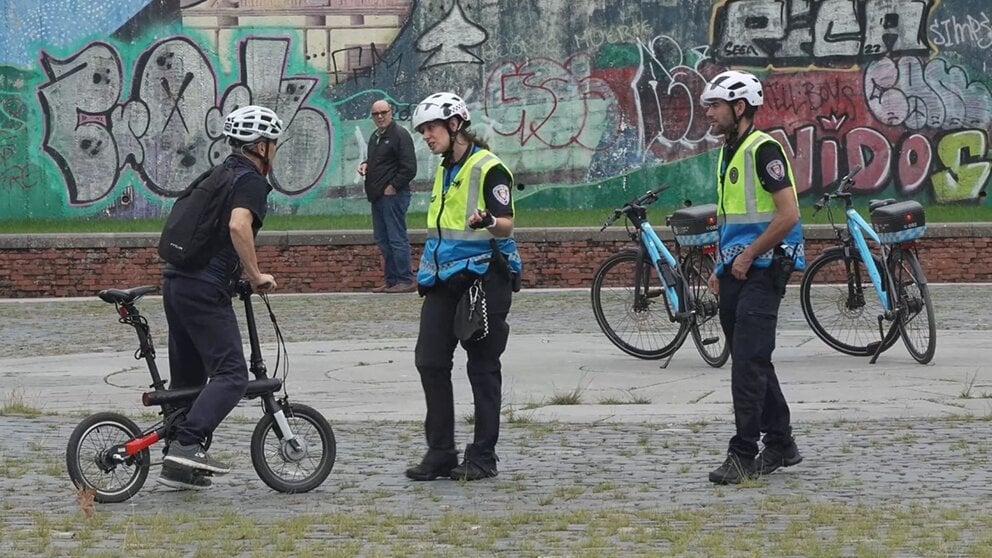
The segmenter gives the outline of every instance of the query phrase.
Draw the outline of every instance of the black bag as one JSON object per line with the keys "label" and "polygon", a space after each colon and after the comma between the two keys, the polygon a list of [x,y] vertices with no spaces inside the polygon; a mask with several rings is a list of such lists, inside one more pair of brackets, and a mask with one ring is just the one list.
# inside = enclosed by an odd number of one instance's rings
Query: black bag
{"label": "black bag", "polygon": [[481,278],[474,281],[462,294],[457,303],[453,326],[455,336],[462,341],[478,341],[484,339],[489,332],[486,300]]}
{"label": "black bag", "polygon": [[221,232],[226,228],[226,223],[222,223],[233,190],[234,172],[228,165],[221,164],[201,174],[180,194],[170,212],[159,240],[158,251],[163,260],[179,268],[189,270],[203,268],[221,247]]}

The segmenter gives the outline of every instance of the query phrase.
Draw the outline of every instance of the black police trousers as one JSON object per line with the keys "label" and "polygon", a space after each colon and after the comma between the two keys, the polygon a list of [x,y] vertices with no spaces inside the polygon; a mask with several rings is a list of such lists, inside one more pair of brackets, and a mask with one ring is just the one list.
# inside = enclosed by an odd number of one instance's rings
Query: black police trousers
{"label": "black police trousers", "polygon": [[781,298],[775,288],[770,269],[752,267],[744,281],[734,278],[729,271],[720,279],[719,296],[721,326],[731,347],[732,370],[731,385],[736,427],[736,434],[729,443],[729,451],[746,458],[754,458],[758,452],[758,443],[763,431],[765,445],[780,448],[793,442],[789,407],[783,394],[771,359],[775,347],[777,319]]}
{"label": "black police trousers", "polygon": [[[421,313],[419,333],[415,351],[415,363],[421,378],[427,409],[424,426],[428,448],[427,458],[456,453],[454,404],[451,375],[455,348],[459,342],[452,330],[457,302],[463,291],[442,284],[426,291]],[[479,458],[486,460],[495,459],[495,447],[499,437],[502,381],[500,357],[505,350],[510,328],[506,321],[511,299],[511,282],[491,273],[484,282],[489,326],[488,336],[480,340],[460,342],[467,354],[467,372],[474,398],[474,451]]]}

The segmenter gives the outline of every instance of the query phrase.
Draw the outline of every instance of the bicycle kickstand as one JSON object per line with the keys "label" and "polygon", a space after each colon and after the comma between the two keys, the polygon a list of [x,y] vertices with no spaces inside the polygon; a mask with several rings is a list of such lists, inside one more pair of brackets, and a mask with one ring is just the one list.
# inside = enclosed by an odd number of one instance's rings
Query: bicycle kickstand
{"label": "bicycle kickstand", "polygon": [[894,320],[888,332],[883,335],[883,328],[882,324],[884,320],[884,316],[878,316],[879,332],[882,337],[881,342],[875,342],[877,345],[874,349],[872,357],[869,362],[871,364],[875,364],[884,347],[888,346],[893,337],[898,334],[898,315],[896,320]]}
{"label": "bicycle kickstand", "polygon": [[670,362],[674,356],[675,352],[673,351],[664,361],[660,366],[661,369],[667,369],[667,368],[670,363]]}

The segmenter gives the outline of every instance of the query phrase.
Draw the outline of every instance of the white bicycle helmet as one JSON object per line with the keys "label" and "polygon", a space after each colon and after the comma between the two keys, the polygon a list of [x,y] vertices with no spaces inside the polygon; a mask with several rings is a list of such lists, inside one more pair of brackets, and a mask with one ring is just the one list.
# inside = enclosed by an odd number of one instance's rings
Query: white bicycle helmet
{"label": "white bicycle helmet", "polygon": [[437,120],[446,120],[453,116],[459,116],[466,124],[470,122],[470,115],[464,100],[455,94],[448,92],[439,92],[426,97],[416,106],[412,115],[412,124],[415,131],[423,124]]}
{"label": "white bicycle helmet", "polygon": [[761,82],[752,74],[745,72],[730,70],[716,75],[705,87],[700,99],[704,106],[719,100],[731,102],[743,99],[751,106],[756,107],[763,105],[763,92]]}
{"label": "white bicycle helmet", "polygon": [[242,142],[249,143],[262,139],[276,140],[281,136],[283,129],[283,123],[274,111],[265,107],[250,105],[233,110],[225,119],[223,133],[226,136]]}

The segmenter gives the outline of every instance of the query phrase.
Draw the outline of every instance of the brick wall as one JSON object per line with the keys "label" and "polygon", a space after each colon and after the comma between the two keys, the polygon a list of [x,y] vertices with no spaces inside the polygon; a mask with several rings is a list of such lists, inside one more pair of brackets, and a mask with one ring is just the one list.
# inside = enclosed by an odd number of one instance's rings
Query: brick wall
{"label": "brick wall", "polygon": [[[157,234],[93,234],[89,235],[0,235],[0,297],[91,296],[101,289],[113,287],[121,288],[160,282],[161,264],[156,252]],[[264,270],[274,275],[281,286],[278,292],[340,292],[367,291],[381,282],[381,265],[378,251],[368,231],[332,231],[328,232],[288,232],[262,233],[259,238],[259,259]],[[601,233],[595,229],[523,229],[516,233],[525,265],[524,286],[529,288],[588,287],[597,265],[609,255],[629,245],[621,229]],[[992,281],[992,227],[981,224],[932,224],[919,246],[925,272],[931,282]],[[824,227],[811,226],[806,229],[808,254],[811,260],[823,247],[831,245],[832,232]],[[418,261],[424,239],[422,234],[412,234],[414,262]],[[667,240],[667,231],[658,231]]]}

